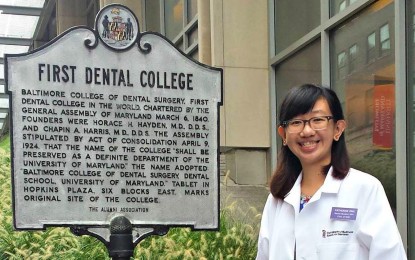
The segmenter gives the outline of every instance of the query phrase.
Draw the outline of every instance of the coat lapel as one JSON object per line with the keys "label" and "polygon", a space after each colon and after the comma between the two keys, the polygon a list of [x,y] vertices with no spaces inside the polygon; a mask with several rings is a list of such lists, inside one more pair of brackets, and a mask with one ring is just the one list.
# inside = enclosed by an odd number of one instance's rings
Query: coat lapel
{"label": "coat lapel", "polygon": [[299,212],[299,206],[300,201],[301,187],[302,173],[300,173],[297,179],[289,193],[288,193],[284,199],[284,201],[293,206],[295,214],[295,216],[297,216]]}

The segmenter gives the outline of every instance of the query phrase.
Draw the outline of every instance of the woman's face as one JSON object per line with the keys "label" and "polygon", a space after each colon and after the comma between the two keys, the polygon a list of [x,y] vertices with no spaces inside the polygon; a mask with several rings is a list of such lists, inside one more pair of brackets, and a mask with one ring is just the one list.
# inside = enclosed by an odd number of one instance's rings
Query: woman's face
{"label": "woman's face", "polygon": [[[311,128],[309,123],[305,123],[304,127],[300,133],[289,133],[286,128],[279,127],[278,131],[284,142],[300,161],[303,168],[310,166],[325,166],[330,164],[331,160],[331,150],[333,141],[339,139],[346,126],[345,120],[339,120],[336,122],[332,119],[330,119],[326,128],[321,130],[314,130]],[[325,116],[332,116],[328,103],[325,99],[321,98],[315,104],[311,111],[308,113],[296,116],[292,119],[298,119],[307,120],[314,117]]]}

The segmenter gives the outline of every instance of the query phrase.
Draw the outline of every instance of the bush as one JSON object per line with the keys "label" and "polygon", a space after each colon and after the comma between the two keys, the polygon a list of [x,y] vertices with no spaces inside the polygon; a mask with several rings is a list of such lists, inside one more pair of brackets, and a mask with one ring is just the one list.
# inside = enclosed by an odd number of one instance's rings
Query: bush
{"label": "bush", "polygon": [[9,135],[6,135],[0,138],[0,149],[2,149],[7,152],[10,152],[10,140]]}

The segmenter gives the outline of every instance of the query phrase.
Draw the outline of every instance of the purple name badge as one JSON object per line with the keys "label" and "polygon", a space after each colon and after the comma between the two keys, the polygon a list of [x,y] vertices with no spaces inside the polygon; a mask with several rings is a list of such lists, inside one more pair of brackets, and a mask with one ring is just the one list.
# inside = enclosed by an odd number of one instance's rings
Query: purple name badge
{"label": "purple name badge", "polygon": [[358,208],[347,208],[337,207],[333,207],[332,209],[330,218],[334,220],[356,220]]}

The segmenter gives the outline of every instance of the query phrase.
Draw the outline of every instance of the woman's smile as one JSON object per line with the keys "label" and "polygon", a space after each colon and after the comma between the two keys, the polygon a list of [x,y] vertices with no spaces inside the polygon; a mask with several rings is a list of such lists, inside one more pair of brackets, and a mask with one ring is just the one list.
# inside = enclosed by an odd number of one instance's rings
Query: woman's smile
{"label": "woman's smile", "polygon": [[305,142],[301,142],[299,143],[302,147],[307,148],[313,148],[317,145],[319,141],[309,141]]}

